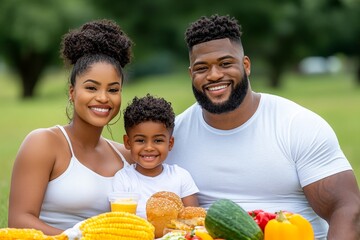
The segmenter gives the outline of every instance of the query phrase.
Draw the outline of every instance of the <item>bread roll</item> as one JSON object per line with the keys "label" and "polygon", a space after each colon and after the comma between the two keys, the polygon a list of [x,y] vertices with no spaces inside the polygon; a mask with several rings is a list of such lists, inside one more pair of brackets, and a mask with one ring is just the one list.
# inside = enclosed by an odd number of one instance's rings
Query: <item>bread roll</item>
{"label": "bread roll", "polygon": [[178,217],[178,221],[179,221],[187,225],[191,228],[193,228],[196,226],[204,226],[205,223],[206,211],[204,208],[200,207],[191,207],[189,206],[184,208],[179,212]]}
{"label": "bread roll", "polygon": [[189,207],[184,207],[184,208],[180,210],[178,217],[180,219],[184,219],[201,218],[205,218],[206,216],[206,212],[205,208],[199,207],[195,207],[187,206]]}
{"label": "bread roll", "polygon": [[147,219],[155,228],[155,238],[159,238],[163,236],[164,232],[164,229],[168,223],[170,223],[172,219],[177,219],[180,210],[184,208],[180,197],[174,193],[162,191],[163,192],[158,192],[152,195],[148,200],[146,204],[146,211]]}
{"label": "bread roll", "polygon": [[176,209],[178,211],[182,210],[184,207],[181,198],[176,194],[172,192],[166,191],[155,192],[151,197],[154,198],[164,198],[169,200],[173,202]]}

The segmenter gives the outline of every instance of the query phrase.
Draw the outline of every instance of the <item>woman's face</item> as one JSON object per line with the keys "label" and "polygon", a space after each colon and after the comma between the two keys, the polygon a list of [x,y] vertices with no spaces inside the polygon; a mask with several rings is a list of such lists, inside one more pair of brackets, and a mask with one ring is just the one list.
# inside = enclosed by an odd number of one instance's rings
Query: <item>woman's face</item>
{"label": "woman's face", "polygon": [[70,87],[70,97],[74,105],[74,120],[78,118],[87,123],[98,127],[102,127],[106,125],[118,114],[121,103],[121,84],[122,80],[121,77],[116,70],[113,65],[105,62],[99,62],[91,65],[87,71],[76,77],[76,81],[75,85]]}

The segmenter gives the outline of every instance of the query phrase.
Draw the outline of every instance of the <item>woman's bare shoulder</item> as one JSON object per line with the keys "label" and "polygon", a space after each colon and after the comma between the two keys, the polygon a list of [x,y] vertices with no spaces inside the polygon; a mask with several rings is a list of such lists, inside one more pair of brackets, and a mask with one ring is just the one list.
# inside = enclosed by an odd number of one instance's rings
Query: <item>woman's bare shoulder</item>
{"label": "woman's bare shoulder", "polygon": [[55,161],[59,154],[60,148],[58,147],[62,146],[61,138],[59,137],[61,133],[59,129],[55,127],[49,128],[41,128],[33,130],[26,136],[20,147],[16,157],[15,164],[16,169],[31,169],[36,169],[32,172],[37,172],[36,168],[41,169],[48,169],[48,172],[52,171]]}
{"label": "woman's bare shoulder", "polygon": [[31,142],[36,142],[40,141],[41,142],[44,144],[53,144],[54,142],[59,141],[61,140],[60,136],[61,132],[59,128],[57,127],[51,127],[47,128],[40,128],[32,130],[26,137],[24,141],[31,140]]}
{"label": "woman's bare shoulder", "polygon": [[20,147],[18,154],[25,155],[20,153],[26,153],[25,157],[29,154],[35,155],[39,157],[43,154],[43,157],[54,157],[60,146],[64,145],[63,144],[64,138],[59,128],[55,127],[48,128],[39,128],[31,131],[25,138]]}

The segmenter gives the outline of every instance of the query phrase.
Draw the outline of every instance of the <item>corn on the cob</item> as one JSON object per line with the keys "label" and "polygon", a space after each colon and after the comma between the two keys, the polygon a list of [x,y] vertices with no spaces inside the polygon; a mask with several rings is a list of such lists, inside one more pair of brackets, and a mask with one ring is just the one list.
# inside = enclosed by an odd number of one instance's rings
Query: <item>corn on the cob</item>
{"label": "corn on the cob", "polygon": [[[153,225],[144,219],[133,214],[124,212],[108,212],[90,218],[80,223],[79,222],[80,227],[76,229],[81,231],[81,240],[90,240],[105,239],[110,240],[114,239],[125,240],[153,240],[155,230]],[[42,231],[33,229],[2,228],[4,229],[0,229],[0,240],[67,240],[69,239],[66,233],[54,236],[46,236]]]}
{"label": "corn on the cob", "polygon": [[62,234],[55,236],[49,236],[45,235],[42,231],[34,229],[27,229],[7,228],[4,228],[0,229],[0,239],[3,240],[67,240],[67,236]]}
{"label": "corn on the cob", "polygon": [[110,239],[135,240],[154,240],[154,229],[153,225],[144,219],[140,217],[130,213],[122,212],[108,212],[93,217],[86,220],[80,225],[80,229],[82,234],[82,240]]}

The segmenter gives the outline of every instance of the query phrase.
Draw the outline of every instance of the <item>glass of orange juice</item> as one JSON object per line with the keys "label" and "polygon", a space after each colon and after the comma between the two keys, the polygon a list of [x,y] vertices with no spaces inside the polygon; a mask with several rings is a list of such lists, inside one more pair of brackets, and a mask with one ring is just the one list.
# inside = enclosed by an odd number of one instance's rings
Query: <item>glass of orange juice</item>
{"label": "glass of orange juice", "polygon": [[111,206],[111,211],[117,211],[128,212],[136,215],[136,211],[138,202],[140,196],[138,193],[132,192],[113,192],[109,194],[109,199]]}

